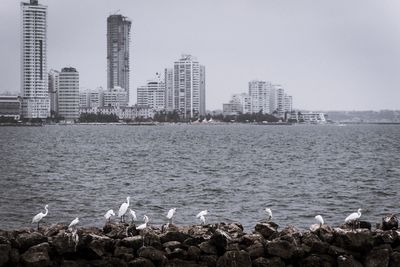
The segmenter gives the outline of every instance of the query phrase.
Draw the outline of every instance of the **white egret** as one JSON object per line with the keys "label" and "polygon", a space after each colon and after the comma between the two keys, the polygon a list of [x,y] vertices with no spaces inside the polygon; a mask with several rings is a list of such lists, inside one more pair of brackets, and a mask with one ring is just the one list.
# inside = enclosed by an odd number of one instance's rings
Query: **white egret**
{"label": "white egret", "polygon": [[46,203],[45,208],[46,213],[45,211],[45,213],[41,212],[34,216],[32,220],[32,224],[35,223],[37,223],[37,230],[39,230],[39,223],[46,215],[47,217],[48,211],[48,206]]}
{"label": "white egret", "polygon": [[143,218],[144,222],[144,223],[136,227],[137,230],[139,230],[142,236],[142,237],[143,243],[143,247],[144,245],[144,234],[143,235],[142,234],[145,230],[147,228],[147,224],[149,221],[149,219],[145,214]]}
{"label": "white egret", "polygon": [[204,216],[202,214],[199,218],[200,220],[202,225],[204,225],[206,220]]}
{"label": "white egret", "polygon": [[77,216],[70,224],[68,227],[68,228],[71,232],[73,230],[71,229],[79,223],[79,219]]}
{"label": "white egret", "polygon": [[272,215],[272,212],[270,208],[266,208],[265,211],[267,214],[268,215],[268,219],[266,220],[271,221],[273,217]]}
{"label": "white egret", "polygon": [[172,223],[172,219],[176,211],[176,208],[173,208],[169,210],[167,215],[166,216],[170,223],[171,225]]}
{"label": "white egret", "polygon": [[319,223],[320,224],[320,228],[324,223],[324,221],[321,215],[316,215],[315,218]]}
{"label": "white egret", "polygon": [[135,211],[131,209],[129,209],[130,214],[131,216],[132,222],[136,221],[137,219]]}
{"label": "white egret", "polygon": [[127,200],[127,202],[122,203],[119,209],[118,213],[118,217],[121,217],[121,222],[125,221],[124,220],[124,216],[127,211],[128,210],[130,197],[128,195]]}
{"label": "white egret", "polygon": [[75,248],[74,246],[75,252],[79,242],[79,235],[77,233],[77,229],[76,229],[72,231],[72,237],[71,235],[72,239],[72,240],[75,244]]}
{"label": "white egret", "polygon": [[361,213],[362,209],[360,208],[359,207],[358,211],[351,214],[347,217],[346,217],[345,221],[346,223],[355,221],[356,220],[360,218],[361,217]]}
{"label": "white egret", "polygon": [[106,220],[110,221],[111,217],[111,216],[115,216],[115,214],[113,210],[111,209],[109,210],[108,210],[104,216],[106,219]]}
{"label": "white egret", "polygon": [[196,218],[199,218],[201,222],[201,224],[205,224],[205,215],[209,214],[208,213],[208,210],[204,210],[200,212],[196,215]]}

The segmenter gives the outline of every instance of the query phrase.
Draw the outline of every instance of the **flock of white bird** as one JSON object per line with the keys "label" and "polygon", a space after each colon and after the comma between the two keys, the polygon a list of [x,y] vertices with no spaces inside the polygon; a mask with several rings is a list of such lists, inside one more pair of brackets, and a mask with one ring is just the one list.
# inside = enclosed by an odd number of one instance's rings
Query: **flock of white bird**
{"label": "flock of white bird", "polygon": [[[128,195],[126,202],[122,203],[118,211],[118,215],[121,219],[121,223],[125,221],[125,217],[129,210],[129,212],[132,222],[137,221],[137,219],[135,211],[129,208],[130,203],[130,198]],[[358,209],[358,211],[351,214],[345,218],[345,223],[351,223],[357,221],[361,217],[361,213],[362,209]],[[41,212],[34,216],[32,220],[32,224],[37,222],[37,227],[39,230],[39,223],[48,213],[48,205],[45,205],[45,213]],[[200,220],[201,224],[205,224],[206,220],[206,215],[208,215],[208,210],[203,210],[195,216]],[[168,212],[166,216],[168,222],[167,226],[172,223],[173,216],[176,212],[176,208],[171,208]],[[143,221],[144,223],[136,227],[137,230],[143,230],[147,228],[149,220],[148,216],[144,214]],[[69,224],[68,229],[72,232],[76,232],[76,227],[79,222],[79,218],[77,217]],[[104,216],[107,221],[111,220],[111,217],[116,215],[112,209],[111,209],[106,212]],[[267,215],[267,220],[270,221],[273,219],[272,212],[270,208],[266,208],[265,211]],[[314,217],[321,227],[324,223],[323,217],[320,214]]]}

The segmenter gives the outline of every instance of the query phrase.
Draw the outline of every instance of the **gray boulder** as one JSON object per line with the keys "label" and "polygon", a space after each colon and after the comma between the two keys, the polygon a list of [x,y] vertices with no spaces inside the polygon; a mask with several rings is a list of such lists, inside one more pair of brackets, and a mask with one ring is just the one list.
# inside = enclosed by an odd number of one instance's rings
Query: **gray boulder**
{"label": "gray boulder", "polygon": [[31,247],[24,253],[21,256],[21,260],[25,267],[30,267],[49,266],[51,263],[49,255],[50,245],[46,242]]}
{"label": "gray boulder", "polygon": [[227,251],[224,255],[219,258],[217,262],[217,267],[240,266],[243,267],[251,267],[252,265],[251,259],[248,253],[244,251]]}

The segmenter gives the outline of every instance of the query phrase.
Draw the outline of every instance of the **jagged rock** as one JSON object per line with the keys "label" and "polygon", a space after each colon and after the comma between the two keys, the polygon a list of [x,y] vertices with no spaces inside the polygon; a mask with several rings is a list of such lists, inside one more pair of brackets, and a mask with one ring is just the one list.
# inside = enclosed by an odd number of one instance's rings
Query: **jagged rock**
{"label": "jagged rock", "polygon": [[146,258],[140,257],[133,260],[128,263],[128,267],[155,267],[151,260],[150,260]]}
{"label": "jagged rock", "polygon": [[45,266],[49,266],[51,262],[50,263],[49,251],[50,247],[48,243],[46,242],[30,247],[25,253],[24,252],[21,256],[22,263],[27,267]]}
{"label": "jagged rock", "polygon": [[71,233],[67,233],[62,230],[57,234],[57,235],[50,238],[49,237],[49,241],[59,255],[63,255],[67,253],[71,253],[75,252],[76,245],[73,240],[72,238],[72,234]]}
{"label": "jagged rock", "polygon": [[48,241],[47,237],[43,235],[38,232],[33,232],[31,233],[23,233],[18,235],[16,239],[16,240],[18,247],[21,251],[24,251],[31,247]]}
{"label": "jagged rock", "polygon": [[9,262],[11,266],[16,266],[20,260],[20,254],[18,250],[19,249],[13,248],[12,247],[9,253]]}
{"label": "jagged rock", "polygon": [[254,260],[253,259],[252,266],[255,267],[285,267],[285,263],[278,257],[268,258],[266,258],[261,257]]}
{"label": "jagged rock", "polygon": [[333,230],[330,226],[326,225],[322,225],[322,226],[315,230],[314,233],[319,237],[321,241],[325,242],[330,243],[333,241]]}
{"label": "jagged rock", "polygon": [[174,259],[176,258],[186,260],[188,256],[188,253],[184,250],[180,248],[175,248],[174,250],[170,250],[168,247],[166,250],[167,254],[168,255],[166,255],[168,259]]}
{"label": "jagged rock", "polygon": [[229,234],[218,229],[215,232],[211,237],[209,242],[216,248],[217,254],[218,255],[220,256],[224,254],[226,250],[226,247],[228,243],[228,237],[230,240],[230,238]]}
{"label": "jagged rock", "polygon": [[313,233],[309,232],[305,232],[307,233],[304,233],[301,240],[303,244],[309,247],[309,249],[307,249],[308,252],[320,254],[324,254],[328,252],[329,248],[329,244],[321,241],[318,236]]}
{"label": "jagged rock", "polygon": [[147,232],[144,236],[144,244],[147,246],[151,246],[156,248],[160,250],[164,249],[163,248],[160,237],[155,233],[153,232]]}
{"label": "jagged rock", "polygon": [[167,259],[163,252],[154,248],[155,247],[148,246],[147,247],[143,247],[138,250],[138,253],[139,257],[147,258],[153,262],[158,263],[162,263],[166,262]]}
{"label": "jagged rock", "polygon": [[119,242],[118,241],[116,245],[120,246],[124,246],[129,248],[133,248],[134,251],[136,251],[141,247],[143,246],[143,238],[140,236],[135,236],[131,237],[127,237],[123,239]]}
{"label": "jagged rock", "polygon": [[256,242],[248,247],[247,248],[246,250],[249,254],[251,259],[255,259],[260,257],[264,257],[265,255],[265,249],[263,245],[263,244],[258,241],[256,241]]}
{"label": "jagged rock", "polygon": [[105,255],[107,251],[111,249],[112,243],[110,240],[102,239],[93,239],[89,244],[87,247],[93,252],[96,256],[101,257]]}
{"label": "jagged rock", "polygon": [[398,220],[396,215],[392,214],[393,215],[389,215],[382,218],[382,222],[381,226],[382,230],[397,230],[398,228]]}
{"label": "jagged rock", "polygon": [[50,226],[45,228],[43,232],[45,236],[50,237],[57,235],[60,231],[65,230],[63,231],[67,230],[67,226],[63,224],[54,224]]}
{"label": "jagged rock", "polygon": [[317,255],[313,254],[301,260],[300,265],[300,266],[309,267],[330,267],[335,266],[335,262],[334,259],[326,255]]}
{"label": "jagged rock", "polygon": [[247,234],[243,236],[239,239],[239,244],[246,247],[251,245],[255,243],[256,242],[262,243],[265,240],[261,234]]}
{"label": "jagged rock", "polygon": [[124,267],[128,265],[122,260],[118,258],[107,257],[103,257],[102,259],[93,260],[89,262],[90,266],[97,267]]}
{"label": "jagged rock", "polygon": [[168,262],[165,266],[166,267],[204,267],[208,265],[204,265],[191,261],[187,261],[180,259],[173,259],[169,261]]}
{"label": "jagged rock", "polygon": [[187,251],[187,255],[189,259],[196,260],[198,260],[201,254],[201,252],[200,248],[199,248],[195,246],[190,246]]}
{"label": "jagged rock", "polygon": [[364,229],[366,229],[371,230],[372,226],[371,223],[370,223],[366,221],[361,221],[355,220],[357,221],[352,221],[342,224],[339,228],[346,230]]}
{"label": "jagged rock", "polygon": [[332,245],[330,245],[328,250],[328,254],[332,256],[337,257],[341,255],[348,255],[349,253],[344,249],[343,248]]}
{"label": "jagged rock", "polygon": [[83,260],[63,260],[61,264],[61,267],[91,267],[89,263],[87,261]]}
{"label": "jagged rock", "polygon": [[160,240],[163,244],[170,241],[178,241],[182,243],[187,239],[190,238],[190,235],[180,232],[174,231],[170,231],[172,232],[167,232],[167,233],[160,236]]}
{"label": "jagged rock", "polygon": [[227,251],[224,255],[219,258],[217,262],[217,267],[238,266],[244,267],[248,266],[251,267],[252,265],[251,259],[248,253],[244,251]]}
{"label": "jagged rock", "polygon": [[216,230],[210,225],[194,225],[189,228],[188,233],[190,236],[195,237],[207,238]]}
{"label": "jagged rock", "polygon": [[177,241],[170,241],[163,244],[164,249],[165,248],[167,248],[171,250],[171,251],[175,249],[176,248],[180,248],[182,246],[181,242]]}
{"label": "jagged rock", "polygon": [[375,248],[370,251],[365,258],[364,262],[364,266],[367,267],[376,267],[389,266],[390,255],[391,251],[391,247],[388,245],[380,247],[376,248]]}
{"label": "jagged rock", "polygon": [[11,245],[10,243],[6,244],[2,243],[4,244],[0,244],[0,266],[2,266],[7,262],[9,261],[9,256],[11,249]]}
{"label": "jagged rock", "polygon": [[237,243],[228,243],[227,248],[226,246],[226,251],[238,251],[242,250],[240,245]]}
{"label": "jagged rock", "polygon": [[232,238],[237,238],[243,235],[244,235],[243,230],[244,229],[242,225],[239,223],[231,223],[227,224],[221,223],[220,225],[219,223],[218,229],[228,233]]}
{"label": "jagged rock", "polygon": [[255,229],[255,231],[261,234],[266,240],[272,239],[276,237],[278,232],[277,229],[278,229],[278,225],[272,222],[269,222],[265,223],[260,223],[256,224]]}
{"label": "jagged rock", "polygon": [[376,230],[373,237],[373,242],[374,246],[378,246],[384,244],[393,244],[396,240],[398,237],[398,235],[396,231],[392,230],[384,231],[380,230]]}
{"label": "jagged rock", "polygon": [[279,233],[279,235],[281,238],[285,236],[289,236],[294,238],[298,240],[302,237],[302,232],[297,228],[291,225],[290,225],[286,227]]}
{"label": "jagged rock", "polygon": [[391,255],[390,259],[390,263],[389,266],[392,267],[396,267],[400,266],[400,252],[396,251],[394,251]]}
{"label": "jagged rock", "polygon": [[296,248],[293,243],[287,241],[285,240],[275,239],[267,243],[267,250],[268,254],[275,256],[277,256],[283,259],[290,259],[294,255]]}
{"label": "jagged rock", "polygon": [[218,258],[217,255],[204,255],[200,256],[200,258],[199,262],[200,262],[205,265],[209,267],[215,267],[217,263]]}
{"label": "jagged rock", "polygon": [[130,233],[126,231],[129,230],[130,225],[128,224],[120,224],[110,223],[106,223],[106,224],[103,228],[103,232],[107,237],[115,239],[121,239],[126,237],[128,236],[126,235]]}
{"label": "jagged rock", "polygon": [[122,259],[127,262],[128,262],[134,259],[133,250],[134,249],[122,246],[116,246],[113,253],[114,257],[117,257]]}
{"label": "jagged rock", "polygon": [[359,229],[355,231],[336,229],[334,232],[334,245],[338,246],[342,248],[356,251],[361,252],[366,252],[372,249],[373,245],[373,238],[371,233],[369,230]]}
{"label": "jagged rock", "polygon": [[203,237],[195,237],[191,238],[187,238],[183,243],[183,245],[187,247],[190,246],[196,246],[205,241],[205,238]]}
{"label": "jagged rock", "polygon": [[363,267],[363,265],[352,257],[351,255],[342,255],[337,257],[337,266],[340,267]]}
{"label": "jagged rock", "polygon": [[206,254],[217,255],[217,250],[215,246],[211,244],[209,244],[211,243],[207,241],[202,243],[198,246],[202,252]]}

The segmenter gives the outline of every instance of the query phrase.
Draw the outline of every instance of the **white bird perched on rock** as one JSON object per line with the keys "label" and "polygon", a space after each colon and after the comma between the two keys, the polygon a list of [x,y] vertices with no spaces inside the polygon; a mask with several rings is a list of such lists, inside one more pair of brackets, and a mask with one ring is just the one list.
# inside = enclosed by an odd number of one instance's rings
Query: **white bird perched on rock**
{"label": "white bird perched on rock", "polygon": [[271,221],[273,217],[272,215],[272,212],[270,208],[266,208],[265,211],[267,214],[268,215],[268,219],[266,220]]}
{"label": "white bird perched on rock", "polygon": [[135,228],[138,230],[142,230],[146,228],[147,226],[148,221],[149,223],[149,219],[145,214],[143,218],[144,222],[144,223]]}
{"label": "white bird perched on rock", "polygon": [[118,217],[122,218],[121,219],[121,222],[125,221],[124,220],[124,215],[126,214],[127,210],[128,210],[130,197],[128,195],[127,200],[127,202],[122,203],[119,209],[118,213]]}
{"label": "white bird perched on rock", "polygon": [[172,219],[176,211],[176,208],[173,208],[169,210],[167,215],[166,216],[166,217],[170,222],[172,225]]}
{"label": "white bird perched on rock", "polygon": [[111,216],[115,216],[115,214],[113,210],[111,209],[109,210],[108,210],[104,216],[106,219],[107,220],[109,220],[110,222]]}
{"label": "white bird perched on rock", "polygon": [[68,228],[71,232],[73,230],[71,229],[79,223],[79,219],[77,216],[70,224],[68,227]]}
{"label": "white bird perched on rock", "polygon": [[315,218],[319,223],[320,224],[320,228],[324,223],[324,221],[321,215],[316,215]]}
{"label": "white bird perched on rock", "polygon": [[204,210],[200,212],[196,215],[196,218],[199,218],[202,224],[205,224],[205,215],[208,215],[208,210]]}
{"label": "white bird perched on rock", "polygon": [[130,214],[131,216],[132,222],[136,221],[137,219],[135,211],[131,209],[129,209]]}
{"label": "white bird perched on rock", "polygon": [[361,213],[362,209],[360,208],[359,207],[358,211],[351,214],[347,217],[346,217],[345,221],[346,223],[355,221],[356,220],[360,218],[361,217]]}
{"label": "white bird perched on rock", "polygon": [[48,206],[46,203],[45,208],[46,213],[45,211],[45,213],[41,212],[34,216],[32,220],[32,224],[35,223],[37,223],[37,230],[39,230],[39,223],[46,215],[47,217],[48,211]]}

